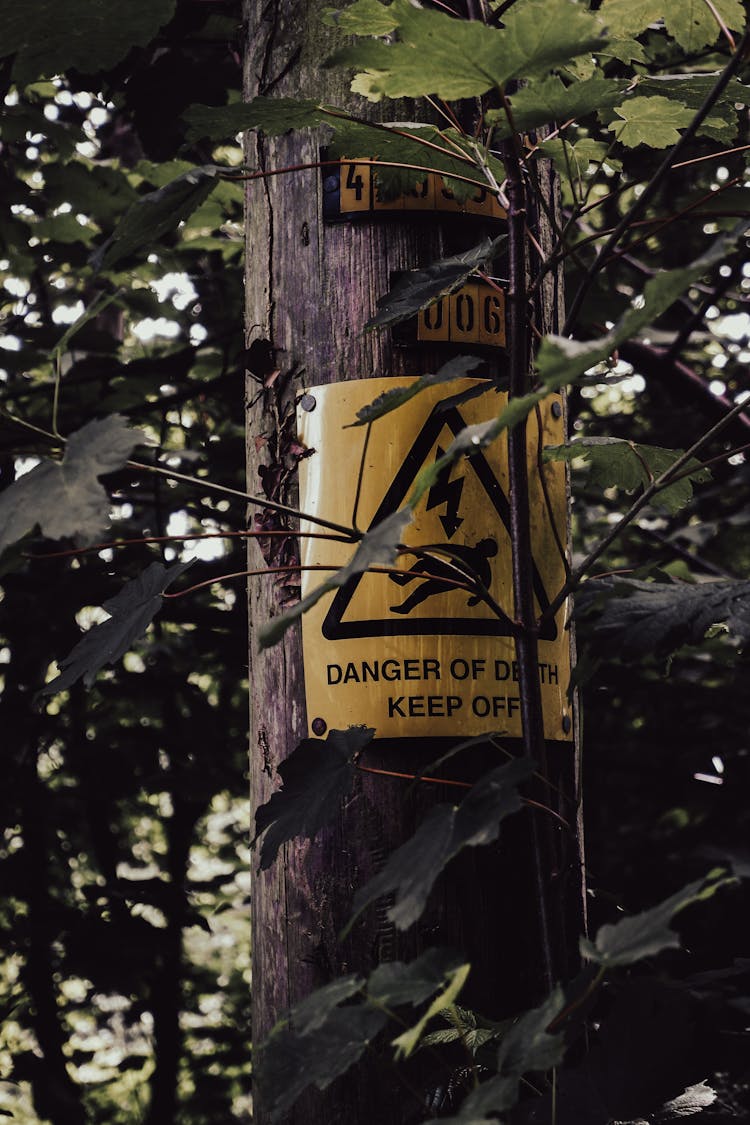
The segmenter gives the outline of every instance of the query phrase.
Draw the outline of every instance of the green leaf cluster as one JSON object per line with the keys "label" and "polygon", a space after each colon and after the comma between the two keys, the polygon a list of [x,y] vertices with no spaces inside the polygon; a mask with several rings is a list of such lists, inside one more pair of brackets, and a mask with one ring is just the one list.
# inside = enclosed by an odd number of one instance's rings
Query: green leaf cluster
{"label": "green leaf cluster", "polygon": [[258,1067],[261,1087],[272,1121],[280,1119],[310,1084],[322,1090],[357,1062],[370,1042],[384,1029],[395,1008],[416,1007],[438,991],[438,996],[415,1026],[393,1041],[397,1054],[408,1054],[416,1045],[427,1023],[460,990],[470,968],[453,954],[441,949],[431,949],[408,964],[396,961],[378,966],[367,979],[350,976],[336,980],[312,993],[283,1016],[261,1049]]}
{"label": "green leaf cluster", "polygon": [[330,64],[352,67],[358,70],[352,89],[375,102],[387,98],[438,96],[447,100],[476,97],[495,87],[502,89],[514,78],[532,78],[602,45],[602,30],[596,18],[571,0],[563,0],[552,9],[541,0],[520,0],[505,14],[503,29],[488,28],[477,22],[459,21],[443,13],[414,7],[406,0],[394,0],[387,10],[395,35],[389,44],[379,40],[342,48],[331,57]]}

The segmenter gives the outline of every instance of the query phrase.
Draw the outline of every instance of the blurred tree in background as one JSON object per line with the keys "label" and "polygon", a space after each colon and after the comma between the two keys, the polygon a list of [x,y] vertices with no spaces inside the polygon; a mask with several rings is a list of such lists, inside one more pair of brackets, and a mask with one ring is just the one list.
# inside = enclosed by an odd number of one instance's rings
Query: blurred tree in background
{"label": "blurred tree in background", "polygon": [[[0,714],[3,754],[0,1009],[0,1107],[20,1122],[237,1122],[249,1119],[249,966],[246,765],[246,637],[244,599],[235,584],[212,583],[189,597],[169,600],[150,634],[88,691],[79,683],[41,707],[31,705],[52,660],[62,658],[84,629],[105,616],[98,607],[153,560],[196,559],[195,582],[242,568],[243,541],[220,536],[243,526],[243,502],[126,468],[108,478],[115,522],[104,538],[134,541],[111,550],[43,558],[52,546],[33,539],[8,553],[3,571],[0,635],[3,687]],[[108,236],[131,204],[204,158],[200,151],[184,148],[179,115],[193,99],[219,105],[239,95],[237,3],[131,4],[132,17],[105,5],[71,4],[62,16],[40,4],[2,14],[3,48],[18,47],[2,66],[2,116],[0,266],[3,336],[0,345],[0,476],[7,485],[51,449],[33,425],[50,431],[56,368],[61,376],[56,428],[66,435],[91,418],[116,412],[144,430],[155,447],[145,458],[233,488],[243,484],[242,200],[240,187],[225,183],[175,232],[97,276],[88,261],[92,248]],[[67,329],[100,297],[115,299],[57,351]],[[242,159],[236,145],[220,155],[229,165]],[[159,541],[163,537],[198,533],[214,538]]]}

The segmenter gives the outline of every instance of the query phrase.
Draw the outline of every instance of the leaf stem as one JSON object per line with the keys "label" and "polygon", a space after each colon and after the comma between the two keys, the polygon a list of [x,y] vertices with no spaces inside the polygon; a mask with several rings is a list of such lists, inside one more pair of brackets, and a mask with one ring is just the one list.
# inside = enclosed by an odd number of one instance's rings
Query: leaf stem
{"label": "leaf stem", "polygon": [[732,51],[736,51],[736,44],[731,32],[718,11],[712,0],[703,0],[727,40]]}
{"label": "leaf stem", "polygon": [[125,464],[129,467],[165,476],[199,488],[232,496],[258,507],[270,510],[328,528],[342,535],[350,542],[357,542],[363,538],[363,533],[317,516],[313,516],[265,497],[261,497],[209,481],[187,475],[159,466],[130,460]]}
{"label": "leaf stem", "polygon": [[[472,789],[474,784],[454,779],[448,779],[389,770],[366,766],[357,763],[356,768],[361,771],[377,775],[399,779],[456,787],[464,789]],[[529,798],[520,798],[524,806],[534,808],[547,813],[560,822],[569,831],[573,831],[568,821],[554,810],[542,803]]]}

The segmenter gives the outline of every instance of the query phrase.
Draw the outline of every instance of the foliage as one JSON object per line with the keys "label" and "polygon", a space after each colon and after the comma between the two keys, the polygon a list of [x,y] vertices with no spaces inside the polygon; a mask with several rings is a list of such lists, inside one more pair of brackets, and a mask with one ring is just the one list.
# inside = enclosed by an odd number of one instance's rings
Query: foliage
{"label": "foliage", "polygon": [[[1,183],[7,205],[0,220],[0,301],[3,321],[0,434],[3,541],[25,535],[2,555],[2,697],[4,779],[0,813],[2,828],[0,1110],[22,1125],[58,1120],[123,1125],[152,1121],[199,1125],[247,1121],[250,1113],[248,888],[243,611],[232,587],[220,581],[181,599],[160,596],[189,563],[202,579],[233,570],[235,513],[209,483],[242,489],[241,191],[236,185],[202,177],[213,194],[189,212],[168,192],[169,225],[146,203],[129,235],[128,258],[102,260],[96,277],[88,256],[107,241],[135,203],[191,178],[207,159],[196,150],[182,150],[181,110],[194,99],[210,104],[237,95],[239,14],[233,4],[135,3],[122,10],[97,2],[55,6],[41,1],[3,10],[0,52],[18,52],[3,62]],[[68,652],[92,683],[61,681],[32,703]],[[171,467],[204,479],[175,487],[157,470]],[[143,543],[143,537],[208,534],[218,538]],[[106,549],[74,550],[102,539],[120,544]],[[239,162],[240,150],[227,147],[222,161]],[[147,468],[125,463],[139,455]]]}
{"label": "foliage", "polygon": [[83,677],[85,686],[90,687],[101,668],[120,659],[133,647],[133,643],[144,634],[162,605],[162,593],[192,564],[192,560],[167,568],[155,561],[138,577],[128,582],[118,594],[104,603],[102,609],[109,615],[108,619],[93,626],[60,663],[61,674],[41,688],[40,695],[52,695],[69,687]]}
{"label": "foliage", "polygon": [[460,805],[439,804],[432,808],[413,837],[394,851],[381,871],[373,879],[358,890],[354,898],[355,916],[378,897],[395,894],[395,902],[388,909],[388,917],[401,929],[406,929],[418,919],[424,910],[429,893],[442,870],[463,848],[486,845],[497,839],[501,821],[522,807],[517,787],[531,775],[533,765],[527,760],[521,759],[506,764],[487,774],[470,789]]}
{"label": "foliage", "polygon": [[[605,488],[617,488],[629,493],[645,488],[670,470],[683,455],[683,451],[666,450],[611,437],[593,437],[581,439],[566,446],[547,446],[542,454],[545,461],[572,461],[580,456],[590,467],[588,482]],[[673,515],[690,502],[693,495],[692,483],[710,480],[710,472],[693,459],[685,467],[685,474],[682,479],[661,489],[654,499],[655,504]]]}
{"label": "foliage", "polygon": [[367,322],[366,328],[383,327],[411,318],[419,311],[460,286],[482,266],[496,255],[504,239],[491,240],[487,239],[477,246],[466,252],[432,264],[425,270],[414,271],[399,281],[392,291],[378,301],[380,311]]}
{"label": "foliage", "polygon": [[593,581],[585,586],[578,600],[579,613],[594,613],[596,621],[595,648],[614,648],[624,659],[641,656],[645,653],[668,654],[687,644],[700,644],[710,627],[726,623],[728,630],[745,643],[750,635],[750,584],[746,581],[709,581],[696,584],[677,581],[656,582],[619,578]]}
{"label": "foliage", "polygon": [[[749,1070],[739,1050],[749,978],[737,937],[745,890],[713,897],[732,878],[705,871],[709,860],[746,875],[747,692],[740,688],[748,626],[746,366],[750,348],[747,308],[747,38],[739,0],[521,0],[479,6],[361,0],[323,17],[345,40],[327,64],[350,68],[362,113],[346,113],[315,98],[239,100],[239,12],[235,4],[130,3],[125,11],[81,0],[65,8],[34,0],[0,16],[4,105],[2,185],[11,209],[0,218],[5,332],[2,361],[3,720],[8,739],[2,851],[7,877],[0,917],[6,951],[1,1109],[21,1121],[201,1124],[249,1120],[247,966],[243,826],[243,639],[226,557],[243,538],[239,374],[246,362],[240,327],[238,131],[316,129],[329,159],[360,154],[382,161],[377,180],[386,199],[410,188],[426,167],[442,174],[460,202],[482,184],[518,222],[511,186],[522,183],[532,227],[549,158],[561,187],[564,217],[549,216],[551,251],[529,241],[527,277],[511,276],[512,306],[526,309],[560,266],[567,272],[568,323],[538,343],[525,391],[462,432],[418,478],[406,506],[371,529],[327,528],[354,548],[350,563],[264,626],[260,643],[271,646],[322,596],[372,567],[392,567],[415,506],[451,464],[521,426],[545,397],[567,388],[575,440],[542,455],[573,464],[577,562],[561,598],[576,588],[584,668],[595,669],[586,724],[591,910],[597,937],[580,945],[588,965],[526,1012],[457,1014],[466,960],[439,950],[330,981],[285,1014],[260,1054],[261,1092],[279,1119],[311,1083],[322,1090],[370,1051],[405,1068],[436,1049],[448,1076],[444,1101],[422,1105],[419,1120],[600,1123],[637,1117],[745,1119]],[[386,895],[386,917],[404,931],[420,920],[443,868],[464,849],[494,844],[506,819],[525,816],[532,762],[519,756],[476,779],[461,802],[438,804],[352,899],[355,913]],[[354,728],[303,741],[280,768],[282,786],[256,814],[264,868],[296,837],[315,838],[350,792],[370,730]],[[412,315],[505,255],[505,243],[487,240],[451,251],[395,286],[366,326],[377,331]],[[361,409],[354,425],[370,424],[424,389],[476,369],[466,355]],[[403,97],[462,102],[425,121],[367,123],[369,105]],[[197,555],[205,581],[186,593],[167,589]],[[680,913],[693,963],[669,923]],[[659,979],[644,962],[668,950]],[[151,446],[143,463],[129,460],[142,437]],[[110,540],[87,551],[110,515]],[[440,1017],[459,1037],[426,1031]]]}
{"label": "foliage", "polygon": [[[451,993],[459,989],[469,970],[447,951],[432,949],[407,965],[399,962],[381,965],[372,972],[367,981],[353,977],[343,978],[312,993],[283,1016],[274,1030],[261,1055],[261,1083],[266,1095],[272,1120],[277,1120],[312,1082],[322,1090],[358,1061],[368,1044],[405,1005],[416,1006],[445,985],[444,990],[415,1027],[394,1041],[397,1051],[408,1053],[413,1049],[429,1019],[448,1002]],[[358,1002],[339,1006],[356,995]]]}

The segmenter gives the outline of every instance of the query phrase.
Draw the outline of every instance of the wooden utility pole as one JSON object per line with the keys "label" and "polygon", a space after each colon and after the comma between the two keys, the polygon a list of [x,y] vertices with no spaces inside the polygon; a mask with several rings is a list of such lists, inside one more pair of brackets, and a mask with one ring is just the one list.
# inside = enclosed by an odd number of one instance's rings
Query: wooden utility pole
{"label": "wooden utility pole", "polygon": [[[400,934],[386,916],[387,903],[367,911],[343,944],[337,936],[350,915],[353,892],[379,870],[386,856],[409,837],[434,801],[455,800],[455,791],[362,773],[336,824],[313,842],[293,841],[270,870],[256,875],[252,894],[254,1043],[261,1042],[285,1008],[342,972],[368,973],[379,961],[408,960],[430,945],[459,948],[474,965],[466,1001],[489,1015],[508,1014],[538,1000],[544,992],[543,944],[551,939],[557,950],[557,974],[566,976],[573,958],[565,929],[578,911],[579,868],[575,835],[541,821],[531,833],[531,812],[510,818],[497,847],[467,849],[440,881],[419,924]],[[497,224],[473,220],[470,233],[453,214],[409,221],[405,216],[329,224],[323,218],[324,173],[314,168],[253,181],[247,192],[247,312],[248,490],[293,507],[296,503],[295,404],[307,387],[382,376],[417,375],[436,370],[452,354],[429,342],[396,347],[389,331],[362,332],[380,297],[391,289],[391,273],[418,268],[498,233]],[[278,787],[277,767],[308,734],[300,628],[294,626],[274,649],[258,652],[256,630],[298,595],[295,580],[276,575],[249,580],[252,808],[264,803]],[[319,67],[334,47],[313,0],[247,0],[246,100],[261,94],[314,99],[363,114],[360,98],[354,106],[347,75]],[[285,1120],[290,1125],[395,1125],[419,1119],[419,1110],[392,1076],[369,1061],[325,1092],[304,1098]],[[321,159],[319,136],[299,130],[272,141],[250,133],[246,158],[251,167],[267,171],[313,164]],[[412,773],[437,755],[434,741],[425,738],[385,743],[368,752],[368,764]],[[283,567],[297,560],[297,540],[276,535],[250,545],[250,568]],[[569,793],[562,815],[575,824],[573,750],[569,742],[552,747],[554,782]],[[501,762],[496,748],[484,746],[461,762],[468,781]],[[547,904],[554,932],[542,940],[536,903],[540,890],[557,901]],[[254,509],[255,528],[276,531],[294,525],[285,517]],[[553,325],[555,293],[549,288],[538,316],[543,330]],[[558,798],[544,785],[534,797],[558,809]],[[413,106],[386,111],[402,119],[420,119]],[[267,1123],[261,1103],[256,1110],[258,1125]]]}

